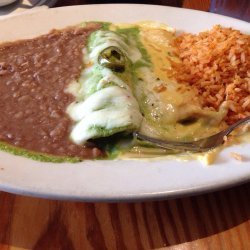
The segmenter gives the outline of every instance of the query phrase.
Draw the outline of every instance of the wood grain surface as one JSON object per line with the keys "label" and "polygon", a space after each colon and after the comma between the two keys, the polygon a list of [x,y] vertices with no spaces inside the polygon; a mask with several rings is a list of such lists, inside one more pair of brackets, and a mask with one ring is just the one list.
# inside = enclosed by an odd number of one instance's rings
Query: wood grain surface
{"label": "wood grain surface", "polygon": [[160,248],[173,249],[208,249],[212,250],[221,249],[246,249],[250,249],[250,184],[208,194],[185,198],[166,201],[127,203],[88,203],[48,200],[19,196],[0,192],[0,250],[26,249],[42,250],[105,249],[156,249]]}
{"label": "wood grain surface", "polygon": [[[183,250],[190,249],[227,250],[250,249],[250,183],[226,190],[197,196],[165,201],[126,203],[88,203],[48,200],[21,196],[0,192],[0,250],[22,250],[26,249],[43,250],[52,250],[113,249],[166,249]],[[184,7],[209,11],[210,0],[201,0],[167,1],[163,0],[157,3],[177,6],[181,3]],[[83,3],[87,1],[77,0],[59,0],[58,6]],[[239,18],[246,20],[250,17],[249,12],[249,0],[248,5]],[[222,7],[227,1],[218,1],[218,6]],[[238,9],[231,4],[231,10],[234,14]]]}

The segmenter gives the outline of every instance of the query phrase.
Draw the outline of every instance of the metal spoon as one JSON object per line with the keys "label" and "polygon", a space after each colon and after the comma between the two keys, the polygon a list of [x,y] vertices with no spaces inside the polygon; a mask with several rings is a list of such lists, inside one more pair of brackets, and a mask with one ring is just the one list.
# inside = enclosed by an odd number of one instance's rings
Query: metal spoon
{"label": "metal spoon", "polygon": [[138,132],[133,133],[135,137],[141,140],[150,142],[162,148],[172,149],[177,150],[175,149],[186,151],[200,152],[204,152],[212,149],[218,146],[223,144],[225,141],[225,136],[229,135],[232,131],[241,125],[248,123],[250,120],[250,116],[246,117],[233,124],[226,129],[220,132],[209,137],[204,138],[196,141],[188,142],[182,142],[172,141],[162,140],[154,138],[149,137]]}

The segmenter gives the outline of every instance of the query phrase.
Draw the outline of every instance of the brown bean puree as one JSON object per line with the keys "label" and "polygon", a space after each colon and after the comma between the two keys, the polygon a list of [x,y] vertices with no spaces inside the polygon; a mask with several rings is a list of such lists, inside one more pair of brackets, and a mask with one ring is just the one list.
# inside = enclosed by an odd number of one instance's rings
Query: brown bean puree
{"label": "brown bean puree", "polygon": [[93,145],[78,146],[71,142],[69,138],[69,134],[72,123],[66,113],[66,107],[75,99],[72,95],[65,92],[66,86],[75,79],[77,79],[82,69],[82,50],[86,43],[87,38],[90,33],[99,27],[96,23],[83,28],[73,27],[62,30],[55,30],[46,35],[41,36],[33,39],[16,41],[0,45],[0,140],[15,146],[38,152],[46,153],[61,156],[76,156],[82,158],[94,158],[103,154],[101,151]]}

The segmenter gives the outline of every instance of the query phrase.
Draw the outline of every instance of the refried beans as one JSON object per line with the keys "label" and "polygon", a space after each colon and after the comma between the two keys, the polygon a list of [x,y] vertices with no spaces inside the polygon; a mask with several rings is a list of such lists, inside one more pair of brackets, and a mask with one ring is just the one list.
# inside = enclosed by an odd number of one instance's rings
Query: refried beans
{"label": "refried beans", "polygon": [[82,69],[82,50],[86,43],[87,38],[90,33],[99,28],[99,24],[91,24],[83,28],[72,27],[62,30],[55,30],[46,35],[41,36],[33,39],[16,41],[0,45],[0,141],[6,142],[12,145],[36,152],[40,152],[60,156],[71,156],[83,158],[94,158],[102,155],[104,153],[92,144],[81,146],[77,145],[71,142],[69,138],[70,129],[73,124],[66,113],[66,107],[75,99],[72,95],[65,92],[66,87],[74,80],[78,78]]}

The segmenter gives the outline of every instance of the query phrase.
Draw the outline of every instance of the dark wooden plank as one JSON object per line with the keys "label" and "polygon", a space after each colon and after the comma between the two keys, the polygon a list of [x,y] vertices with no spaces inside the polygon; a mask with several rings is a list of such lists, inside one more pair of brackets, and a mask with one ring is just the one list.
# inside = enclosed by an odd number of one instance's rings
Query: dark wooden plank
{"label": "dark wooden plank", "polygon": [[107,204],[103,203],[87,203],[49,200],[19,196],[0,192],[0,249],[64,249],[68,250],[75,249],[117,249],[143,249],[167,247],[174,249],[250,249],[250,183],[241,186],[222,191],[187,198],[156,202]]}

